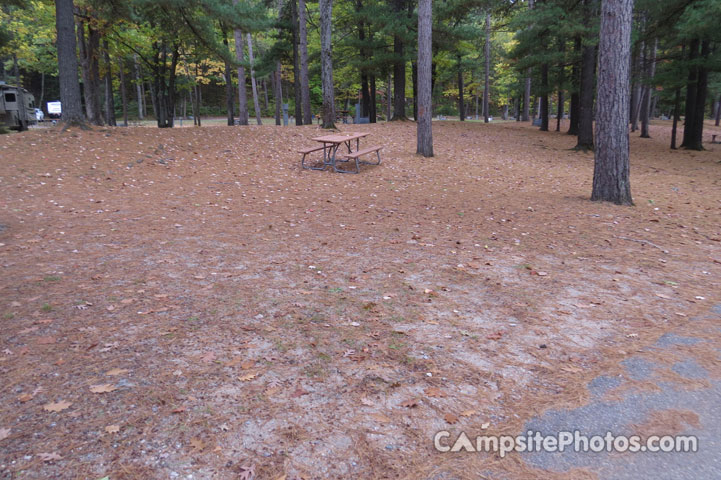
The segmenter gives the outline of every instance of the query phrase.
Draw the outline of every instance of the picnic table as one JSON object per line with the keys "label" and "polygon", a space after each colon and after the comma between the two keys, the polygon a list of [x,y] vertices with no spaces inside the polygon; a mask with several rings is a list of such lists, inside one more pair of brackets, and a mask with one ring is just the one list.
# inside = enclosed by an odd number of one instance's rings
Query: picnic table
{"label": "picnic table", "polygon": [[[380,154],[378,153],[381,147],[372,147],[360,150],[360,139],[368,136],[370,133],[362,132],[348,132],[350,133],[333,134],[312,138],[323,146],[313,147],[298,151],[304,155],[301,162],[303,168],[307,168],[315,170],[323,170],[328,166],[332,166],[335,171],[341,173],[359,173],[359,164],[363,163],[376,165],[380,164]],[[310,166],[306,167],[305,162],[306,155],[319,150],[323,150],[323,161],[321,166]],[[378,157],[378,162],[360,162],[358,157],[375,151]],[[347,162],[351,160],[355,160],[355,171],[338,168],[338,162]],[[344,143],[349,153],[340,155],[341,159],[339,159],[338,150]],[[353,148],[353,142],[355,139],[355,151]]]}

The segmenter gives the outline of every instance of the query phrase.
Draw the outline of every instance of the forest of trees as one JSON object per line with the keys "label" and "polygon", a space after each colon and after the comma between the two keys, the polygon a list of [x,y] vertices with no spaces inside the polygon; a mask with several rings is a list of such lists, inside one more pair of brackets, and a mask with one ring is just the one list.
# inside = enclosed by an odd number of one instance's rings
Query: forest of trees
{"label": "forest of trees", "polygon": [[[80,85],[77,113],[91,124],[125,124],[136,119],[153,118],[159,127],[172,127],[177,118],[193,118],[196,125],[207,115],[225,115],[229,124],[247,125],[251,112],[257,123],[270,116],[280,126],[284,102],[297,125],[307,124],[322,113],[324,127],[333,127],[337,113],[351,111],[359,104],[358,115],[373,123],[381,119],[419,119],[420,88],[418,15],[421,3],[409,0],[133,0],[122,2],[111,0],[0,0],[0,80],[21,85],[34,93],[39,105],[71,94],[69,84],[76,76]],[[489,120],[493,117],[535,122],[541,130],[561,129],[561,118],[570,118],[568,133],[577,136],[577,149],[593,149],[601,0],[446,0],[431,2],[432,31],[430,77],[431,114]],[[701,150],[704,118],[719,120],[721,93],[721,4],[718,0],[636,0],[633,5],[629,71],[631,83],[628,120],[632,130],[647,138],[649,119],[660,116],[674,120],[673,146]],[[76,52],[75,65],[67,54],[63,63],[61,44]]]}

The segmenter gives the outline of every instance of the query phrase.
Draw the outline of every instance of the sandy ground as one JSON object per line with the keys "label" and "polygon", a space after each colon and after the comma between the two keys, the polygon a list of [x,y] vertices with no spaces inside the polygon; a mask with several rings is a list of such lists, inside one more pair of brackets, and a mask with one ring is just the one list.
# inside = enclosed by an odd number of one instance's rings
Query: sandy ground
{"label": "sandy ground", "polygon": [[[564,134],[539,132],[528,124],[434,123],[435,158],[415,156],[415,123],[340,126],[343,131],[370,131],[365,145],[382,144],[383,165],[364,168],[360,176],[300,170],[297,149],[314,144],[310,139],[324,132],[315,127],[104,128],[91,131],[43,129],[0,137],[0,316],[0,478],[216,478],[220,479],[433,478],[596,478],[593,467],[552,474],[516,455],[440,453],[432,445],[436,431],[518,435],[526,422],[552,409],[590,403],[589,380],[618,371],[622,362],[721,302],[721,145],[709,145],[706,152],[669,151],[669,124],[653,124],[649,141],[632,136],[632,189],[636,207],[590,203],[593,156],[572,151],[576,139]],[[718,366],[718,349],[704,358]]]}

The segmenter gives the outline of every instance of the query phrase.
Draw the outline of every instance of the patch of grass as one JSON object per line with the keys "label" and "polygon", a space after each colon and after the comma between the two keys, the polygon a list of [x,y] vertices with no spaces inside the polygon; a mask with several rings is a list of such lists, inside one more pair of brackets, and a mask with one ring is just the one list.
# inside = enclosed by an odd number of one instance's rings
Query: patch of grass
{"label": "patch of grass", "polygon": [[405,347],[406,345],[406,344],[399,342],[400,343],[392,342],[388,345],[388,349],[399,350]]}
{"label": "patch of grass", "polygon": [[61,280],[61,277],[57,276],[45,276],[43,279],[43,281],[48,282],[57,282]]}
{"label": "patch of grass", "polygon": [[46,303],[41,307],[41,310],[44,312],[50,312],[54,309],[53,308],[50,304]]}
{"label": "patch of grass", "polygon": [[9,312],[7,314],[6,312],[3,316],[4,319],[9,320],[13,319],[15,315],[13,313]]}

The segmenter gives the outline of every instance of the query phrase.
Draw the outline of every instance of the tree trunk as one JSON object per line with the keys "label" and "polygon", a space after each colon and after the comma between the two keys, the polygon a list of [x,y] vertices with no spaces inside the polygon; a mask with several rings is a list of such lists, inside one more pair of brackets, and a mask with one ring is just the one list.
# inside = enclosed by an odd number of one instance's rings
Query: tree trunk
{"label": "tree trunk", "polygon": [[[483,103],[483,107],[484,123],[489,123],[489,83],[491,59],[490,60],[491,52],[491,14],[487,12],[485,20],[485,34],[484,57],[484,80]],[[528,85],[530,96],[530,82]]]}
{"label": "tree trunk", "polygon": [[269,98],[267,84],[266,78],[261,79],[261,84],[263,92],[264,110],[267,112],[269,109]]}
{"label": "tree trunk", "polygon": [[432,72],[432,0],[419,0],[418,11],[418,106],[417,133],[417,153],[427,157],[433,157],[432,122],[432,111],[431,96],[432,84],[431,80]]}
{"label": "tree trunk", "polygon": [[[234,126],[235,122],[234,113],[234,94],[233,89],[232,66],[230,60],[226,58],[224,62],[225,90],[226,98],[227,126]],[[223,31],[223,43],[227,49],[229,44],[225,31]]]}
{"label": "tree trunk", "polygon": [[392,117],[392,81],[391,74],[389,71],[388,75],[386,89],[386,106],[387,110],[386,115],[386,121],[390,121]]}
{"label": "tree trunk", "polygon": [[564,114],[564,107],[565,99],[564,95],[565,73],[565,41],[562,40],[560,44],[559,50],[561,54],[561,62],[559,70],[558,81],[559,86],[558,93],[558,103],[556,115],[557,116],[556,127],[556,131],[560,133],[560,128],[562,119]]}
{"label": "tree trunk", "polygon": [[97,51],[99,47],[99,36],[94,29],[88,26],[88,30],[87,41],[85,34],[85,22],[79,21],[77,28],[78,44],[82,69],[83,87],[83,92],[85,100],[86,115],[90,123],[97,125],[103,125],[100,102],[99,79],[99,73],[97,57]]}
{"label": "tree trunk", "polygon": [[115,115],[114,96],[112,85],[112,65],[110,61],[108,41],[103,38],[103,56],[106,68],[104,77],[105,95],[105,113],[106,123],[111,126],[116,126],[117,124]]}
{"label": "tree trunk", "polygon": [[361,86],[360,117],[368,117],[370,109],[370,97],[368,77],[365,73],[361,73]]}
{"label": "tree trunk", "polygon": [[[596,66],[596,50],[594,46],[583,46],[582,51],[581,78],[580,89],[579,120],[579,128],[577,144],[575,148],[582,151],[593,150],[594,146],[593,137],[593,120],[595,68]],[[585,0],[587,6],[592,0]],[[627,72],[629,67],[625,67]]]}
{"label": "tree trunk", "polygon": [[137,101],[138,107],[138,116],[140,120],[143,120],[145,115],[144,103],[145,103],[141,77],[140,70],[140,66],[137,58],[137,54],[133,55],[135,81]]}
{"label": "tree trunk", "polygon": [[123,126],[128,127],[128,105],[127,90],[126,79],[124,70],[125,66],[125,62],[121,60],[120,64],[119,73],[120,89],[122,106],[123,122]]}
{"label": "tree trunk", "polygon": [[657,50],[658,40],[655,39],[651,48],[650,56],[647,63],[646,82],[644,93],[641,116],[641,138],[650,138],[649,131],[649,126],[652,104],[653,83],[655,75],[656,52]]}
{"label": "tree trunk", "polygon": [[[243,32],[239,29],[235,29],[234,34],[235,50],[236,60],[238,64],[237,68],[238,82],[238,92],[239,104],[238,117],[239,125],[248,125],[249,121],[249,116],[247,99],[246,80],[245,67],[244,69],[243,62],[245,61],[244,54],[244,47]],[[233,0],[233,4],[237,5],[240,0]]]}
{"label": "tree trunk", "polygon": [[276,70],[273,75],[275,80],[274,85],[275,118],[275,122],[276,126],[282,125],[281,118],[282,120],[282,106],[283,102],[282,85],[282,73],[281,65],[280,61],[278,61]]}
{"label": "tree trunk", "polygon": [[[394,95],[394,110],[392,120],[407,120],[405,106],[406,70],[406,62],[404,56],[404,46],[402,37],[396,33],[393,38],[395,59],[393,67]],[[399,17],[405,10],[406,4],[406,0],[393,0],[393,9]]]}
{"label": "tree trunk", "polygon": [[377,91],[376,86],[376,79],[375,75],[370,75],[370,102],[369,123],[377,123],[376,100],[376,95]]}
{"label": "tree trunk", "polygon": [[540,131],[549,131],[549,100],[548,96],[549,80],[549,65],[545,63],[541,65],[541,86],[542,92],[540,104],[540,114],[541,122]]}
{"label": "tree trunk", "polygon": [[463,93],[464,87],[461,58],[459,55],[458,59],[458,63],[457,78],[459,95],[458,96],[458,105],[459,117],[460,121],[465,121],[465,114]]}
{"label": "tree trunk", "polygon": [[694,129],[696,98],[697,94],[698,68],[694,61],[698,55],[698,49],[700,43],[698,39],[694,39],[690,41],[688,61],[689,61],[689,70],[686,93],[685,116],[683,139],[680,147],[688,147],[692,142],[692,132]]}
{"label": "tree trunk", "polygon": [[417,122],[418,114],[417,106],[418,101],[417,97],[418,93],[417,88],[417,61],[412,61],[411,64],[412,78],[413,100],[413,119]]}
{"label": "tree trunk", "polygon": [[717,105],[715,117],[715,126],[719,126],[720,125],[721,115],[721,94],[717,103]]}
{"label": "tree trunk", "polygon": [[320,18],[321,56],[321,69],[322,91],[323,100],[322,107],[322,128],[327,129],[335,129],[335,116],[334,93],[333,75],[332,52],[331,38],[332,30],[332,0],[319,0]]}
{"label": "tree trunk", "polygon": [[66,128],[73,125],[84,125],[80,88],[78,80],[78,63],[76,53],[76,44],[73,0],[55,0],[56,12],[57,50],[60,90],[60,98],[62,105],[62,119]]}
{"label": "tree trunk", "polygon": [[694,118],[689,137],[689,141],[685,148],[695,150],[703,150],[703,133],[707,95],[708,91],[708,80],[709,70],[708,61],[711,50],[709,41],[704,39],[701,43],[701,61],[698,67],[695,104],[693,111]]}
{"label": "tree trunk", "polygon": [[257,85],[254,72],[254,60],[252,44],[252,37],[250,33],[247,33],[248,52],[249,58],[251,83],[253,99],[256,121],[258,125],[262,125],[261,114],[259,103]]}
{"label": "tree trunk", "polygon": [[[570,135],[578,135],[578,129],[580,113],[580,97],[579,93],[580,89],[580,70],[578,61],[574,59],[571,76],[572,88],[571,93],[569,115],[569,129],[567,133]],[[580,37],[576,37],[574,41],[574,51],[576,55],[580,54],[582,50],[582,41]]]}
{"label": "tree trunk", "polygon": [[673,117],[673,121],[671,138],[671,142],[670,149],[677,149],[676,143],[677,135],[677,127],[680,115],[680,106],[681,88],[677,87],[675,92],[675,96]]}
{"label": "tree trunk", "polygon": [[596,132],[596,141],[592,201],[608,201],[623,205],[632,205],[629,172],[629,135],[628,130],[630,83],[629,63],[633,4],[633,0],[603,0],[601,7],[600,39],[599,46],[598,96]]}
{"label": "tree trunk", "polygon": [[294,85],[295,117],[296,126],[303,125],[302,99],[301,92],[301,80],[299,58],[299,45],[297,4],[296,0],[291,0],[291,17],[292,27],[291,27],[293,43],[294,80],[293,87]]}
{"label": "tree trunk", "polygon": [[637,42],[633,50],[631,64],[631,73],[632,79],[630,105],[630,117],[631,131],[634,132],[638,127],[638,122],[642,93],[641,75],[642,53],[644,49],[644,42]]}
{"label": "tree trunk", "polygon": [[306,7],[305,0],[299,0],[299,26],[300,56],[300,73],[301,103],[303,115],[303,124],[312,124],[312,118],[308,72],[307,32]]}

